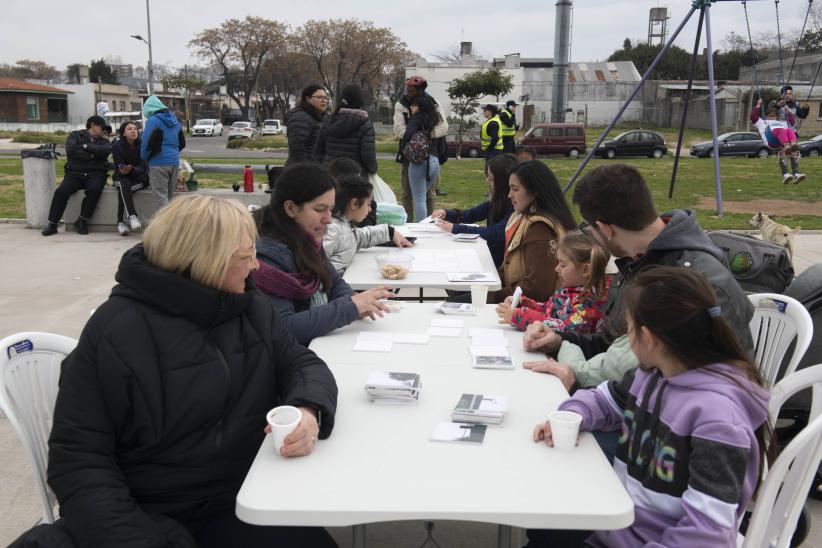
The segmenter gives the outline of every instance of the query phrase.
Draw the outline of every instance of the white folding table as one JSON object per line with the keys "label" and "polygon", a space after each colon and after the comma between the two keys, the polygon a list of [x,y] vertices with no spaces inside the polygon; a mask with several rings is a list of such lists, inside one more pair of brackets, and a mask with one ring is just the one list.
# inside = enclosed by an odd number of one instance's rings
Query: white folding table
{"label": "white folding table", "polygon": [[365,290],[375,286],[388,285],[393,288],[420,288],[420,301],[422,301],[422,293],[425,288],[446,289],[460,291],[470,291],[470,285],[487,285],[490,292],[502,288],[499,276],[486,242],[480,239],[469,242],[458,241],[455,236],[447,233],[435,234],[433,238],[425,234],[412,232],[413,225],[403,225],[396,228],[406,235],[419,236],[413,248],[404,248],[403,252],[411,254],[456,251],[475,251],[479,260],[480,270],[491,275],[494,281],[488,282],[477,281],[471,282],[450,282],[444,272],[416,272],[412,262],[412,269],[403,280],[387,280],[381,276],[375,259],[378,255],[389,253],[397,248],[375,247],[360,250],[356,253],[352,262],[345,272],[343,278],[354,290]]}
{"label": "white folding table", "polygon": [[[360,331],[425,332],[432,318],[443,318],[431,304],[407,303],[397,312],[377,321],[361,320],[314,341],[310,346],[330,365],[340,389],[333,436],[318,443],[310,457],[288,459],[275,455],[269,435],[264,441],[237,497],[236,512],[239,519],[256,525],[354,526],[355,545],[365,546],[365,523],[400,520],[462,520],[500,524],[500,546],[510,546],[510,527],[577,529],[620,529],[633,523],[633,504],[591,434],[582,434],[578,447],[566,453],[531,441],[532,429],[568,395],[556,377],[522,369],[521,362],[542,357],[522,351],[520,331],[504,327],[516,370],[480,370],[470,367],[468,328],[497,326],[492,304],[483,306],[476,317],[464,317],[463,333],[457,338],[432,338],[428,345],[394,344],[391,353],[353,352],[354,341]],[[489,426],[482,445],[428,441],[437,421],[447,421],[462,392],[509,395],[510,407],[502,426]],[[423,388],[417,405],[370,404],[363,387],[370,372],[377,370],[419,372]]]}

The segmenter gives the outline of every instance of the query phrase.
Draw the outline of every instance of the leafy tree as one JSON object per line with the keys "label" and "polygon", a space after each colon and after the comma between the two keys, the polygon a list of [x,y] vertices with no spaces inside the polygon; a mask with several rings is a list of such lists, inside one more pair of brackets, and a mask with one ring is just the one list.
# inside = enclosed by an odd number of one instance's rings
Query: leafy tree
{"label": "leafy tree", "polygon": [[184,70],[179,70],[176,74],[164,75],[161,80],[165,89],[168,90],[180,91],[185,90],[189,92],[198,92],[203,90],[207,83],[203,78],[196,74],[192,73],[188,73]]}
{"label": "leafy tree", "polygon": [[[614,52],[608,57],[608,61],[632,61],[641,75],[645,73],[662,48],[662,45],[651,45],[642,42],[632,45],[630,40],[626,38],[623,44],[623,48]],[[687,79],[691,53],[673,44],[669,49],[665,56],[657,66],[653,75],[654,79],[671,80]]]}
{"label": "leafy tree", "polygon": [[486,70],[480,70],[472,72],[451,81],[446,91],[451,101],[451,111],[458,116],[457,130],[458,144],[457,156],[461,155],[462,136],[466,129],[471,127],[468,121],[478,110],[480,98],[487,96],[499,97],[508,93],[513,89],[512,76],[502,74],[499,68],[493,67]]}
{"label": "leafy tree", "polygon": [[80,64],[73,64],[66,67],[65,76],[66,83],[73,84],[80,84]]}
{"label": "leafy tree", "polygon": [[107,84],[119,84],[119,81],[116,75],[108,64],[102,58],[98,60],[91,60],[89,67],[89,77],[91,82],[97,83],[98,81]]}
{"label": "leafy tree", "polygon": [[193,49],[198,57],[211,61],[220,67],[227,89],[227,93],[240,107],[243,118],[248,118],[252,93],[256,88],[260,72],[266,58],[273,52],[283,47],[289,26],[279,22],[253,16],[247,16],[244,20],[230,19],[223,22],[219,27],[206,29],[196,35],[189,43],[189,47]]}

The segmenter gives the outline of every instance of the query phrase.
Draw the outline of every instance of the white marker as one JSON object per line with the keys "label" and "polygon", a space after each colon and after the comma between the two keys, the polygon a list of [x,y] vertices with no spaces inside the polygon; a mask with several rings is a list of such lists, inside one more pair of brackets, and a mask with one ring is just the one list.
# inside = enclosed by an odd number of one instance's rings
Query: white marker
{"label": "white marker", "polygon": [[517,286],[513,294],[511,304],[511,308],[516,308],[518,305],[522,295],[522,292],[521,287]]}

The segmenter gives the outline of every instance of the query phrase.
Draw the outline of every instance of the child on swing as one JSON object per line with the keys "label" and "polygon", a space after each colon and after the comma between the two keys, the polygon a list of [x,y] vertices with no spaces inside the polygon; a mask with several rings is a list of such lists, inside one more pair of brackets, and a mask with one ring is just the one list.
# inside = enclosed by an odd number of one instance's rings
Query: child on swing
{"label": "child on swing", "polygon": [[[799,166],[798,137],[793,128],[795,121],[793,114],[788,109],[784,109],[785,120],[778,120],[779,112],[778,104],[771,103],[766,112],[766,117],[763,121],[761,115],[763,102],[761,97],[750,113],[751,122],[755,124],[766,145],[773,148],[781,148],[779,155],[780,161],[780,166],[783,176],[783,184],[787,184],[792,181],[795,185],[801,182],[807,177],[799,172]],[[785,159],[790,154],[791,166],[794,174],[789,173]]]}

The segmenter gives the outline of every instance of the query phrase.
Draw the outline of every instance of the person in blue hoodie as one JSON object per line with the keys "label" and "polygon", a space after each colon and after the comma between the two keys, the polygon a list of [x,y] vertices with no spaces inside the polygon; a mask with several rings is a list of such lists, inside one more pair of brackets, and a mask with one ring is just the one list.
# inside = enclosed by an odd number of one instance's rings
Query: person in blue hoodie
{"label": "person in blue hoodie", "polygon": [[142,137],[141,152],[141,157],[147,160],[149,168],[149,184],[156,199],[160,206],[164,206],[172,199],[179,172],[179,154],[185,147],[185,137],[182,129],[174,113],[169,110],[155,95],[151,95],[144,103],[142,111],[146,121]]}

